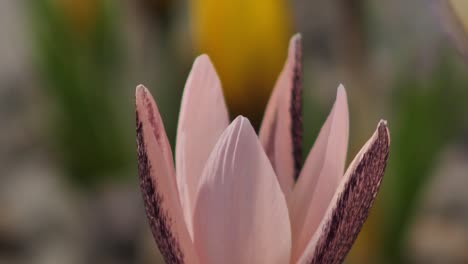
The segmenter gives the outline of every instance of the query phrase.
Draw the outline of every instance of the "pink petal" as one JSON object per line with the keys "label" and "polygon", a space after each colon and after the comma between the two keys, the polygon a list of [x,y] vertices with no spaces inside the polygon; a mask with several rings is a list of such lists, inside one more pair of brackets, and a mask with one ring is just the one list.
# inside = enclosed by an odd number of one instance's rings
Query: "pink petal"
{"label": "pink petal", "polygon": [[207,264],[216,263],[288,263],[290,258],[291,239],[289,218],[285,199],[270,163],[249,121],[242,117],[238,117],[223,133],[211,154],[203,174],[194,215],[194,242],[200,257],[200,262]]}
{"label": "pink petal", "polygon": [[334,194],[342,176],[343,175],[347,150],[349,129],[348,108],[345,88],[341,84],[338,88],[336,101],[330,114],[321,130],[300,174],[299,178],[293,193],[292,198],[289,202],[292,226],[293,242],[293,260],[296,260],[302,253],[305,247],[318,226]]}
{"label": "pink petal", "polygon": [[190,259],[190,263],[198,263],[198,259],[184,221],[176,184],[171,150],[157,106],[147,89],[141,85],[136,88],[136,109],[138,160],[138,168],[140,179],[140,185],[143,195],[147,215],[152,232],[158,246],[167,263],[187,263]]}
{"label": "pink petal", "polygon": [[260,140],[271,162],[276,173],[283,192],[287,195],[291,192],[295,180],[299,174],[302,162],[302,105],[301,101],[302,85],[302,63],[301,36],[297,33],[290,41],[288,57],[284,67],[277,81],[271,97],[268,104],[260,131]]}
{"label": "pink petal", "polygon": [[381,121],[373,135],[361,150],[351,163],[337,190],[334,195],[325,215],[320,224],[317,230],[308,244],[298,263],[316,264],[321,263],[329,264],[336,263],[342,263],[354,242],[364,223],[367,218],[370,209],[376,196],[383,177],[388,158],[390,143],[390,138],[388,129],[385,121]]}
{"label": "pink petal", "polygon": [[194,204],[196,200],[196,190],[200,180],[202,171],[211,152],[220,135],[229,124],[229,119],[219,78],[208,56],[202,54],[195,61],[185,87],[181,107],[177,136],[176,153],[177,183],[185,219],[191,235],[193,234],[192,229],[192,219]]}

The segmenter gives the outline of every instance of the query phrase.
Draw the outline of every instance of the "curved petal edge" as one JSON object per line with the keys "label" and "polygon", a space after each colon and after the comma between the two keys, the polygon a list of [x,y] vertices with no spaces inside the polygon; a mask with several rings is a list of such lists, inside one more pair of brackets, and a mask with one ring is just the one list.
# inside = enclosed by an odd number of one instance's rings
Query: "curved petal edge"
{"label": "curved petal edge", "polygon": [[291,38],[289,46],[288,56],[283,69],[276,83],[273,91],[268,103],[260,130],[259,137],[267,155],[271,162],[280,183],[283,192],[287,195],[291,190],[302,166],[302,135],[303,131],[302,116],[302,53],[301,34],[296,34]]}
{"label": "curved petal edge", "polygon": [[184,221],[176,184],[171,150],[157,106],[147,89],[141,85],[136,88],[136,125],[137,147],[138,169],[141,189],[148,221],[155,240],[167,264],[168,263],[186,263],[189,259],[191,263],[198,263],[198,259]]}
{"label": "curved petal edge", "polygon": [[185,219],[189,232],[193,239],[192,221],[192,217],[196,195],[196,190],[201,177],[202,171],[209,156],[220,135],[229,124],[229,120],[228,111],[225,102],[220,80],[213,64],[207,55],[200,55],[193,64],[192,69],[187,80],[182,98],[181,107],[177,131],[176,152],[176,175],[178,188],[182,207]]}
{"label": "curved petal edge", "polygon": [[242,263],[288,263],[290,258],[291,240],[290,225],[286,201],[276,178],[272,167],[249,121],[243,117],[237,117],[223,133],[211,154],[203,173],[203,178],[200,183],[194,216],[194,243],[202,263],[206,264],[223,263],[227,264]]}

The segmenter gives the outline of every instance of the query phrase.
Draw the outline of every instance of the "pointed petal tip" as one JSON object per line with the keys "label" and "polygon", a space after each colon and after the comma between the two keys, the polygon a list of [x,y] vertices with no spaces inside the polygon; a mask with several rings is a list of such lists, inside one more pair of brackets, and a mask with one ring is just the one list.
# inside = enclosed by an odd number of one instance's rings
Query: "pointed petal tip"
{"label": "pointed petal tip", "polygon": [[138,97],[146,93],[148,93],[148,89],[142,84],[140,84],[136,86],[135,94],[137,98]]}
{"label": "pointed petal tip", "polygon": [[347,93],[345,88],[343,84],[340,83],[337,89],[337,98],[339,98],[341,96],[347,97]]}
{"label": "pointed petal tip", "polygon": [[289,53],[288,57],[293,58],[296,62],[301,59],[302,53],[302,37],[300,33],[296,33],[296,34],[292,36],[289,42]]}
{"label": "pointed petal tip", "polygon": [[388,124],[387,120],[381,119],[378,124],[377,129],[379,134],[384,133],[387,138],[388,145],[390,145],[391,140],[390,133],[388,126]]}
{"label": "pointed petal tip", "polygon": [[[211,86],[216,85],[216,83],[219,83],[218,86],[221,87],[220,79],[216,69],[209,55],[205,54],[200,54],[202,55],[197,56],[194,61],[188,78],[186,84],[186,90],[188,84],[190,84],[191,79],[199,79],[199,83],[200,81],[204,82],[203,85],[199,86],[200,89],[206,86]],[[215,84],[210,83],[210,80],[214,80]]]}
{"label": "pointed petal tip", "polygon": [[302,40],[302,34],[298,32],[299,33],[295,33],[291,38],[291,42],[296,43],[294,42],[298,42]]}
{"label": "pointed petal tip", "polygon": [[140,84],[138,85],[137,86],[135,92],[135,101],[137,110],[140,109],[142,109],[148,100],[148,98],[152,98],[152,96],[148,89],[144,85]]}
{"label": "pointed petal tip", "polygon": [[348,123],[349,117],[348,102],[347,93],[345,87],[341,84],[340,84],[337,89],[336,97],[334,105],[332,110],[333,112],[335,108],[341,109],[343,110],[339,110],[343,116],[343,117],[347,118],[346,119]]}
{"label": "pointed petal tip", "polygon": [[206,54],[202,54],[198,56],[195,59],[193,64],[194,66],[198,64],[202,64],[203,62],[203,64],[207,63],[212,64],[210,57]]}
{"label": "pointed petal tip", "polygon": [[210,58],[207,54],[201,54],[194,59],[190,73],[188,79],[189,80],[194,77],[193,76],[193,75],[198,76],[202,72],[206,71],[210,72],[210,74],[214,73],[215,74],[217,79],[219,79],[216,72],[215,68]]}
{"label": "pointed petal tip", "polygon": [[338,90],[345,90],[345,87],[341,82],[338,86]]}
{"label": "pointed petal tip", "polygon": [[230,127],[237,131],[239,129],[249,131],[248,133],[251,133],[256,134],[256,133],[248,118],[245,117],[241,115],[238,115],[231,123],[229,126]]}
{"label": "pointed petal tip", "polygon": [[388,125],[388,124],[387,120],[381,119],[378,124],[378,127],[382,127],[380,126],[387,127]]}
{"label": "pointed petal tip", "polygon": [[[298,52],[301,53],[302,53],[302,35],[299,33],[297,33],[291,37],[290,41],[289,46],[290,51],[294,51],[294,53],[293,54]],[[296,53],[295,55],[297,55]]]}
{"label": "pointed petal tip", "polygon": [[347,93],[345,87],[341,84],[340,84],[337,89],[336,96],[334,104],[332,111],[337,107],[340,108],[344,108],[345,109],[343,113],[346,117],[347,120],[348,118],[348,102]]}
{"label": "pointed petal tip", "polygon": [[[135,94],[136,100],[136,104],[137,110],[140,109],[147,109],[147,111],[155,111],[159,114],[159,110],[157,106],[151,93],[148,88],[141,84],[138,84],[136,88]],[[148,108],[152,109],[148,110]]]}
{"label": "pointed petal tip", "polygon": [[250,122],[248,118],[243,116],[244,115],[239,115],[232,121],[233,125],[234,123],[243,122],[245,121],[249,123],[250,125]]}

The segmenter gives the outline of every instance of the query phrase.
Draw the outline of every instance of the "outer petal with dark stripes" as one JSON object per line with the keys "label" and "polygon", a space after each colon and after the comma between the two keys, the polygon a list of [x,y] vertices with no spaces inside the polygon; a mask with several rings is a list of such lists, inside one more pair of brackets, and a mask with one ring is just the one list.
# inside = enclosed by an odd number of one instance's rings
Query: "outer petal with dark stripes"
{"label": "outer petal with dark stripes", "polygon": [[302,154],[302,105],[301,101],[302,89],[302,61],[301,36],[297,33],[290,41],[288,57],[268,103],[260,131],[260,140],[268,156],[277,175],[280,185],[287,198],[290,193],[301,168]]}
{"label": "outer petal with dark stripes", "polygon": [[156,104],[147,89],[140,85],[136,90],[136,111],[138,168],[140,179],[140,184],[145,205],[146,212],[153,235],[166,263],[198,263],[198,257],[194,249],[193,244],[186,227],[181,206],[177,188],[171,148],[169,144],[161,118]]}
{"label": "outer petal with dark stripes", "polygon": [[389,154],[390,137],[386,121],[381,121],[378,125],[377,130],[360,151],[351,163],[338,188],[317,230],[312,237],[307,246],[298,263],[310,264],[334,264],[342,262],[351,248],[359,233],[369,213],[369,211],[375,199],[383,177]]}

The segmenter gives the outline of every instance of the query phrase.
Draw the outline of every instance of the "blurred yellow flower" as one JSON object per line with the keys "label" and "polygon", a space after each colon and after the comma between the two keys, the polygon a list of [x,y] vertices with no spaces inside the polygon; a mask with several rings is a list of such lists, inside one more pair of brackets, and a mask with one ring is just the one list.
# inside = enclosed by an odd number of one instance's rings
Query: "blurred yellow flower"
{"label": "blurred yellow flower", "polygon": [[232,115],[242,114],[247,116],[257,124],[262,116],[268,98],[286,57],[288,41],[292,31],[291,12],[288,2],[283,0],[192,0],[190,9],[191,15],[191,23],[193,38],[197,52],[206,53],[211,57],[222,81],[228,106]]}

